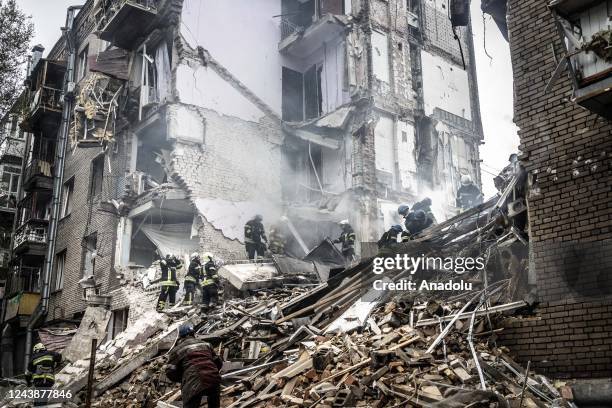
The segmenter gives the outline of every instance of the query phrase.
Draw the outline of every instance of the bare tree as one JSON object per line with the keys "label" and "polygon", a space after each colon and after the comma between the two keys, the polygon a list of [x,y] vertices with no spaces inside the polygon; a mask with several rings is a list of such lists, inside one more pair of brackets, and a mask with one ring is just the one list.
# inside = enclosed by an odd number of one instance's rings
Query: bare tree
{"label": "bare tree", "polygon": [[2,117],[14,101],[19,95],[23,83],[24,71],[24,65],[27,60],[28,54],[28,46],[34,32],[34,27],[30,17],[25,14],[18,6],[16,0],[0,0],[0,44],[0,117]]}

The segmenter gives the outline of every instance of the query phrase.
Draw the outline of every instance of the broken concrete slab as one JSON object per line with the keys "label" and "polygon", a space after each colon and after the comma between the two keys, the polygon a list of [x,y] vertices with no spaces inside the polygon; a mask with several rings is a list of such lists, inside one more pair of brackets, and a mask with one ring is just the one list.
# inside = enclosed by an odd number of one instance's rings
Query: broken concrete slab
{"label": "broken concrete slab", "polygon": [[90,306],[86,309],[80,325],[72,339],[68,345],[64,350],[62,354],[65,360],[73,362],[78,360],[87,358],[90,353],[92,340],[97,339],[99,343],[106,335],[106,329],[112,313],[107,308],[96,306]]}

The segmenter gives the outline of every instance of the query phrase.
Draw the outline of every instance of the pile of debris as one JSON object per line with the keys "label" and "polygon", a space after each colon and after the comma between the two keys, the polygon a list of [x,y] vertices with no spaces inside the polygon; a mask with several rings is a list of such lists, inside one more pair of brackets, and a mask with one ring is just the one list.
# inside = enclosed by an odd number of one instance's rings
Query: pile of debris
{"label": "pile of debris", "polygon": [[[237,407],[316,406],[389,406],[444,407],[480,406],[495,407],[572,407],[546,378],[534,375],[511,359],[508,350],[496,344],[498,318],[508,314],[529,313],[532,305],[527,277],[526,222],[523,175],[516,175],[502,181],[504,190],[500,196],[445,222],[425,230],[417,239],[393,247],[378,255],[390,257],[405,254],[418,257],[483,258],[486,268],[461,272],[461,280],[470,283],[471,290],[425,291],[377,291],[373,283],[379,279],[386,282],[415,281],[444,282],[457,276],[457,271],[442,265],[433,270],[413,265],[407,268],[386,270],[383,276],[373,273],[374,257],[350,268],[326,271],[324,282],[314,285],[300,278],[300,284],[277,287],[257,281],[257,285],[243,273],[241,264],[225,266],[228,280],[238,289],[243,289],[242,298],[226,299],[223,304],[201,315],[196,308],[178,306],[163,314],[148,310],[114,339],[100,346],[96,359],[93,393],[94,407],[170,407],[180,400],[180,389],[166,378],[164,369],[169,351],[176,345],[178,327],[186,322],[194,324],[198,338],[210,343],[223,359],[223,406]],[[65,367],[57,377],[57,387],[70,390],[83,401],[89,361],[83,358]],[[275,269],[291,271],[295,276],[321,274],[316,265],[284,264],[282,259],[274,259]]]}

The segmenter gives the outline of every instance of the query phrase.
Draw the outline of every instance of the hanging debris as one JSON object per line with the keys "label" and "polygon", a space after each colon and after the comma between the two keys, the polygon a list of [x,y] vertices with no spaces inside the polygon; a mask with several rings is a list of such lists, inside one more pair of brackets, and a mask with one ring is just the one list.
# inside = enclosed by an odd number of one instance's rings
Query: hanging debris
{"label": "hanging debris", "polygon": [[99,146],[106,144],[114,139],[117,116],[118,101],[123,87],[123,82],[100,73],[92,73],[82,81],[76,101],[70,133],[70,138],[72,146],[84,147]]}

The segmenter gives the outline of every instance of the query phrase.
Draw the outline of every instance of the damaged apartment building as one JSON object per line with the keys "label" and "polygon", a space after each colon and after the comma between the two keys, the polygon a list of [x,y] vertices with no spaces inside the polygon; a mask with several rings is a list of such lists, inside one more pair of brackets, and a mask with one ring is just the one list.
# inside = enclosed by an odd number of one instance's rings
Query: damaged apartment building
{"label": "damaged apartment building", "polygon": [[[21,184],[16,196],[16,219],[4,305],[11,303],[15,313],[3,318],[2,347],[4,377],[22,371],[34,326],[69,326],[82,317],[87,304],[102,304],[112,310],[109,337],[124,329],[131,315],[123,283],[152,265],[162,254],[186,255],[197,250],[206,250],[225,260],[244,259],[243,224],[255,214],[262,214],[268,229],[284,215],[289,221],[293,243],[287,249],[300,258],[326,237],[339,235],[338,221],[348,218],[357,231],[359,249],[365,256],[384,229],[397,222],[397,205],[431,197],[439,220],[456,214],[455,197],[461,175],[468,174],[480,185],[479,146],[483,140],[470,25],[452,28],[448,0],[242,0],[231,3],[209,0],[88,0],[83,6],[69,8],[63,35],[43,59],[40,47],[35,49],[28,77],[21,125],[25,140]],[[16,276],[20,282],[37,282],[27,289],[11,284]]]}

